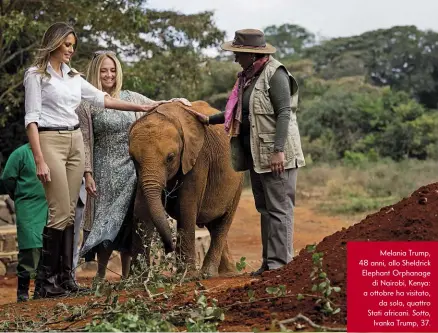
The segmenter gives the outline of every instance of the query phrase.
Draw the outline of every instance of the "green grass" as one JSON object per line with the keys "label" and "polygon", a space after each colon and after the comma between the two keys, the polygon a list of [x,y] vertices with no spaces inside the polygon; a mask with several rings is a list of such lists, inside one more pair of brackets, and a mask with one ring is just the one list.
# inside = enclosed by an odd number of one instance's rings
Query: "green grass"
{"label": "green grass", "polygon": [[371,163],[367,162],[357,166],[348,166],[340,164],[334,165],[323,164],[306,166],[300,170],[297,187],[298,199],[315,199],[320,203],[319,208],[323,211],[342,214],[369,212],[378,210],[382,207],[393,204],[410,195],[420,187],[431,183],[438,182],[437,161],[427,161],[407,160],[402,162],[386,161]]}
{"label": "green grass", "polygon": [[[311,164],[301,168],[298,173],[297,188],[297,202],[307,200],[314,203],[317,209],[326,213],[341,214],[352,214],[376,211],[385,206],[393,204],[410,195],[420,187],[431,183],[438,182],[438,161],[430,160],[425,161],[411,160],[396,162],[389,160],[384,160],[377,162],[367,162],[354,166],[345,165],[340,162],[335,164]],[[245,176],[245,186],[250,187],[248,172]]]}
{"label": "green grass", "polygon": [[394,197],[380,198],[358,197],[353,197],[349,200],[344,202],[338,201],[330,201],[323,203],[318,207],[320,211],[329,213],[340,214],[353,214],[366,212],[377,211],[383,207],[393,204],[400,200]]}

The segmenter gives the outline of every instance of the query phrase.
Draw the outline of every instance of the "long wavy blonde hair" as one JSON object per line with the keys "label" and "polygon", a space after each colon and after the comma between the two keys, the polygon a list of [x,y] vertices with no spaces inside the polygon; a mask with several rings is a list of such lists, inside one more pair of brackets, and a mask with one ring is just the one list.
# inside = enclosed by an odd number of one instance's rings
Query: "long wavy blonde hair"
{"label": "long wavy blonde hair", "polygon": [[[44,76],[50,77],[50,75],[47,71],[47,68],[49,61],[51,53],[58,49],[62,44],[69,34],[73,34],[75,38],[76,42],[75,49],[76,50],[78,42],[77,36],[73,28],[67,24],[62,22],[57,22],[49,27],[44,34],[41,44],[34,61],[33,65],[37,67],[37,71]],[[71,76],[81,74],[73,69],[69,74]]]}
{"label": "long wavy blonde hair", "polygon": [[94,55],[93,59],[90,62],[87,67],[87,81],[100,90],[102,90],[102,86],[100,76],[100,72],[103,61],[108,58],[114,61],[116,69],[116,81],[114,87],[110,93],[111,97],[118,98],[120,97],[120,92],[122,87],[123,81],[123,74],[121,64],[114,52],[110,51],[97,51]]}

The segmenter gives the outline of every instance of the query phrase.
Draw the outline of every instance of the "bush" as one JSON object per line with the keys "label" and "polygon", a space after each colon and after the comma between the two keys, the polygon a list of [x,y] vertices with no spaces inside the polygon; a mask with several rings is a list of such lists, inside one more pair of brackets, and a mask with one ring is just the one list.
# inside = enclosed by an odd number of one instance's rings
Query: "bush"
{"label": "bush", "polygon": [[[372,87],[360,81],[348,80],[344,79],[324,83],[325,89],[317,88],[322,94],[308,100],[303,100],[299,117],[300,128],[302,135],[306,138],[303,142],[303,150],[309,154],[313,162],[330,161],[337,159],[343,159],[347,163],[357,164],[367,160],[375,160],[379,157],[388,157],[394,160],[402,160],[408,158],[425,159],[437,156],[434,146],[438,145],[438,112],[434,110],[428,110],[413,100],[405,92],[395,92],[388,88],[380,88]],[[310,83],[309,88],[315,85]]]}

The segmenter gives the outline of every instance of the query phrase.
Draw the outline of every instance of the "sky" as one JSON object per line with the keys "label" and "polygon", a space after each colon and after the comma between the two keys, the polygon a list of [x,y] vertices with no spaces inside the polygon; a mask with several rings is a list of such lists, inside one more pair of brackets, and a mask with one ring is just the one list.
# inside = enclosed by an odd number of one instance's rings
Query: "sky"
{"label": "sky", "polygon": [[384,28],[389,28],[396,25],[415,25],[420,29],[430,29],[438,31],[438,0],[209,0],[148,0],[148,7],[156,9],[176,10],[188,14],[212,9],[215,13],[214,18],[219,29],[227,31],[227,40],[233,40],[235,30],[247,28],[253,28],[262,30],[267,26],[288,23],[301,25],[318,36],[329,38],[351,36],[360,34],[366,31]]}

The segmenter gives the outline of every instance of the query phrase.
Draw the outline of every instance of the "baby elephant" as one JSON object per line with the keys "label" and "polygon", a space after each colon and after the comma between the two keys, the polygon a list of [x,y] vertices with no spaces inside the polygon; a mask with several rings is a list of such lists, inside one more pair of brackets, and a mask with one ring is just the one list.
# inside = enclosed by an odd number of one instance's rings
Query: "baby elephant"
{"label": "baby elephant", "polygon": [[[197,118],[200,114],[209,115],[219,112],[204,102],[198,101],[192,103],[191,108],[176,102],[161,105],[134,123],[130,130],[129,141],[129,150],[136,166],[138,177],[138,186],[136,202],[136,215],[146,222],[146,231],[150,236],[150,230],[155,226],[162,239],[166,253],[173,252],[177,247],[177,253],[182,255],[189,270],[194,270],[196,261],[195,246],[195,226],[206,227],[211,235],[210,247],[205,257],[201,271],[210,275],[226,274],[235,271],[227,242],[227,236],[241,195],[243,183],[243,174],[234,171],[231,164],[229,139],[222,125],[204,126]],[[178,241],[174,243],[165,212],[177,221]]]}

